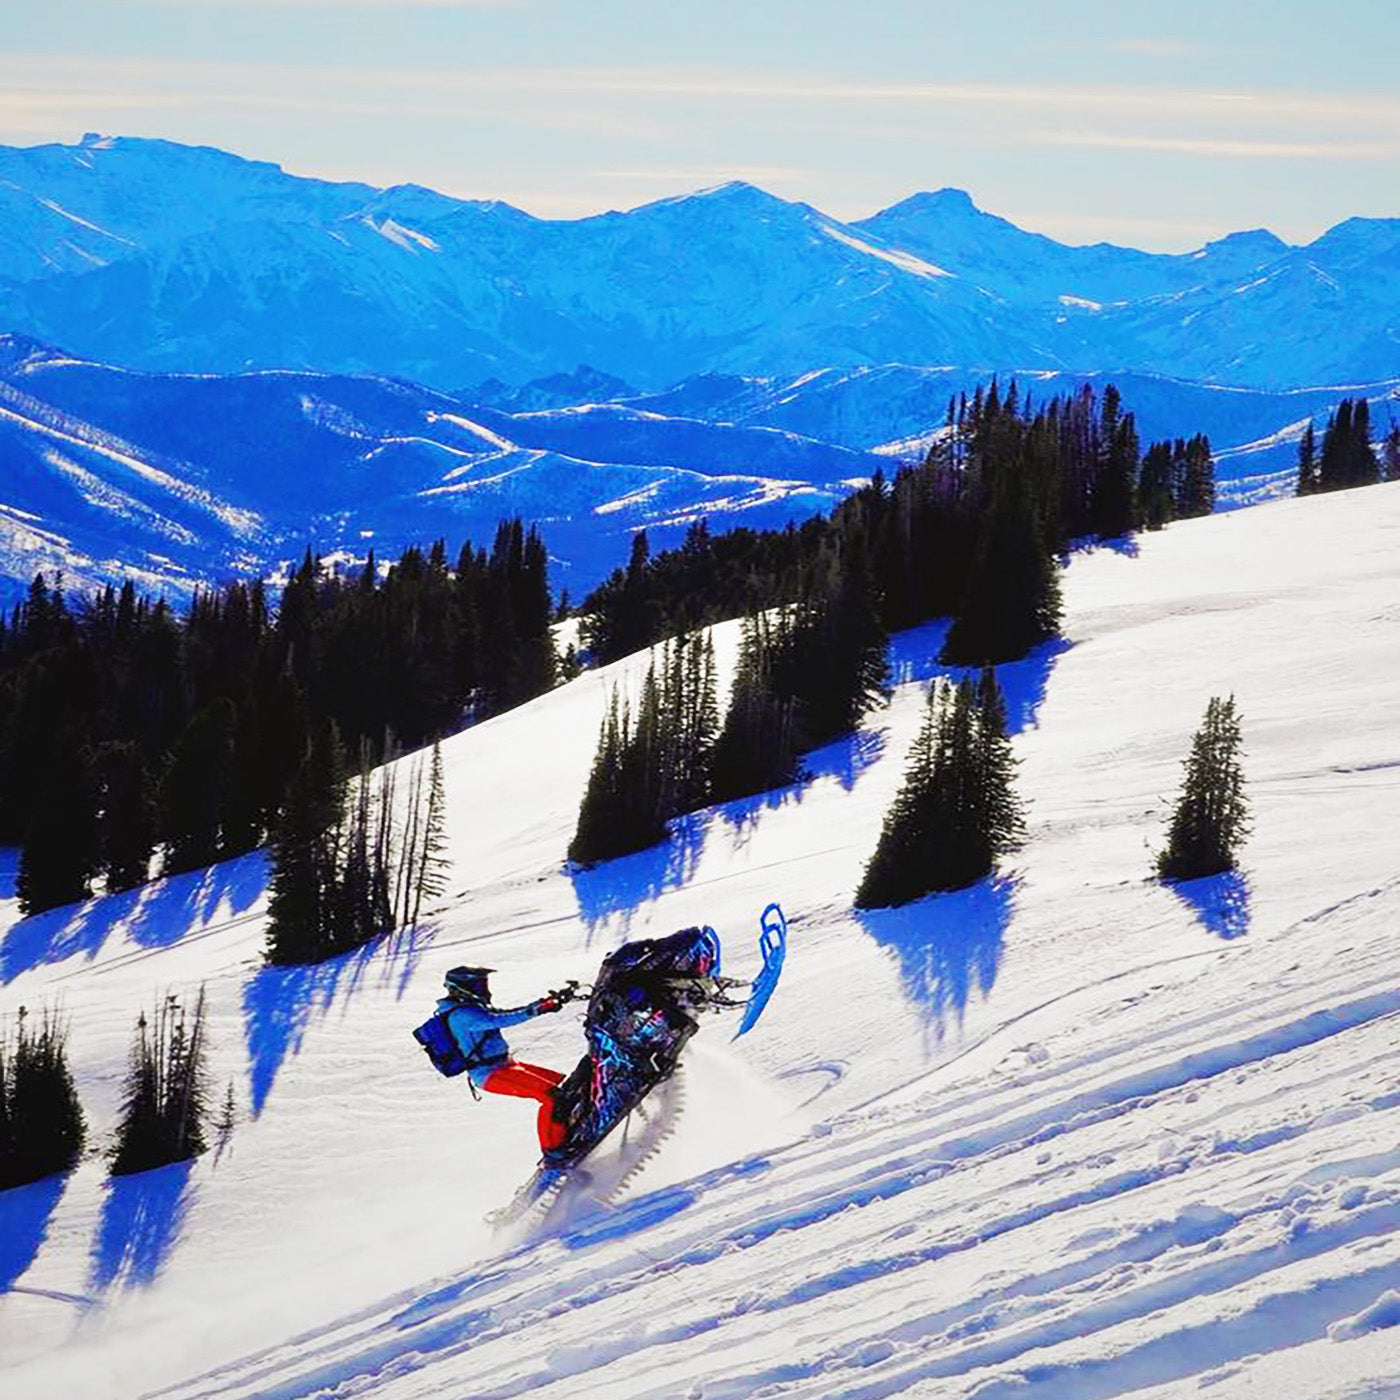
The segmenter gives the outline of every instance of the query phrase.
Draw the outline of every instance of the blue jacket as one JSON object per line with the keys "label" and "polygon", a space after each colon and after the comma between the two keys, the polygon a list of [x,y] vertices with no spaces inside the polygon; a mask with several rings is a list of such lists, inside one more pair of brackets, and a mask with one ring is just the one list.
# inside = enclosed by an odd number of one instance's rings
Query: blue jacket
{"label": "blue jacket", "polygon": [[517,1025],[539,1014],[538,1002],[508,1010],[458,1001],[452,998],[441,998],[437,1005],[438,1013],[444,1015],[454,1037],[471,1064],[468,1072],[473,1083],[480,1086],[493,1070],[507,1062],[510,1052],[501,1028]]}

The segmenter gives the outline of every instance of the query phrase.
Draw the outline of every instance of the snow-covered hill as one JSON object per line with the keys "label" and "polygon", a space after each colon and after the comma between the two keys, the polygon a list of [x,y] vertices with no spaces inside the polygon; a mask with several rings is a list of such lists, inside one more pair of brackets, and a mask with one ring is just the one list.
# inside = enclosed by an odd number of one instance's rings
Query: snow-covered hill
{"label": "snow-covered hill", "polygon": [[899,363],[1146,372],[1271,388],[1375,381],[1400,376],[1400,220],[1346,220],[1306,247],[1291,247],[1263,229],[1229,235],[1187,255],[1152,254],[1112,246],[1068,247],[978,209],[962,190],[920,194],[854,224],[740,183],[575,221],[540,220],[502,203],[457,200],[414,186],[372,187],[293,178],[277,166],[168,142],[92,136],[75,146],[0,147],[0,208],[8,234],[0,258],[0,325],[111,362],[158,370],[302,369],[401,376],[445,390],[492,377],[513,384],[587,364],[651,391],[697,373],[797,375],[817,367]]}
{"label": "snow-covered hill", "polygon": [[[1124,550],[1076,555],[1066,575],[1066,645],[1004,668],[1030,832],[998,881],[891,912],[856,915],[849,900],[917,726],[939,626],[896,638],[897,693],[857,736],[812,755],[809,784],[685,818],[665,847],[572,876],[561,864],[610,683],[638,673],[639,657],[579,680],[446,743],[455,872],[448,897],[416,930],[316,970],[261,968],[264,869],[257,857],[29,920],[10,923],[0,942],[0,1009],[61,1000],[96,1150],[108,1140],[134,1017],[165,991],[209,988],[216,1086],[232,1079],[245,1117],[222,1155],[113,1183],[93,1156],[69,1178],[0,1195],[0,1374],[7,1396],[402,1400],[922,1396],[1362,1400],[1400,1395],[1400,965],[1394,832],[1400,820],[1400,483],[1179,523]],[[547,1226],[495,1237],[481,1221],[530,1170],[531,1111],[436,1079],[409,1038],[450,964],[486,961],[511,1002],[593,968],[621,939],[708,921],[723,935],[731,972],[752,969],[755,915],[772,898],[792,917],[788,969],[763,1022],[741,1042],[711,1022],[687,1053],[686,1097],[665,1152],[614,1208],[578,1203]],[[1243,716],[1254,827],[1239,874],[1171,889],[1148,879],[1190,736],[1211,694],[1234,694]],[[567,1012],[512,1033],[518,1054],[562,1067],[579,1052],[579,1027]],[[727,665],[737,640],[728,626],[717,637]]]}
{"label": "snow-covered hill", "polygon": [[540,525],[553,557],[554,585],[578,595],[626,558],[629,532],[645,526],[660,546],[677,543],[692,520],[705,513],[717,530],[739,523],[772,528],[828,508],[856,481],[867,479],[886,459],[774,427],[710,423],[616,405],[510,416],[398,380],[266,371],[227,376],[147,375],[75,358],[22,337],[0,336],[0,604],[24,588],[38,569],[60,569],[80,589],[131,575],[149,589],[180,595],[202,582],[270,570],[308,548],[360,556],[372,545],[382,558],[442,536],[455,551],[465,537],[488,545],[501,516],[516,514]]}
{"label": "snow-covered hill", "polygon": [[[987,371],[902,365],[819,370],[792,377],[698,376],[650,396],[586,369],[509,389],[498,383],[447,395],[396,379],[267,371],[228,375],[151,375],[78,359],[21,336],[0,336],[0,605],[15,599],[39,569],[59,569],[80,589],[134,575],[147,589],[184,597],[199,583],[276,568],[308,547],[355,558],[373,544],[381,557],[434,538],[488,540],[502,512],[540,523],[554,560],[554,585],[577,596],[626,557],[628,532],[645,526],[657,548],[676,543],[702,512],[714,528],[779,526],[829,508],[854,483],[922,456],[953,395],[987,382]],[[1111,376],[1136,414],[1143,441],[1207,432],[1216,450],[1221,502],[1233,505],[1292,490],[1298,438],[1310,417],[1322,421],[1343,392],[1366,394],[1383,429],[1400,394],[1396,383],[1282,392],[1234,389],[1141,375]],[[1023,390],[1041,400],[1111,378],[1035,371],[1018,376]]]}

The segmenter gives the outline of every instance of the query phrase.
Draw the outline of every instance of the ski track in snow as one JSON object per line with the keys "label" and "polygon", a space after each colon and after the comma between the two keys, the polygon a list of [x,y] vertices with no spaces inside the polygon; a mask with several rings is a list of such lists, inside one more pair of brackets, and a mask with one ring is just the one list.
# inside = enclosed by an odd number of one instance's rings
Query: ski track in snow
{"label": "ski track in snow", "polygon": [[[611,679],[637,676],[645,656],[590,675],[443,746],[456,813],[454,890],[422,927],[317,970],[258,969],[263,917],[257,864],[162,883],[140,900],[94,902],[0,945],[8,999],[65,998],[80,1083],[100,1140],[111,1124],[130,1018],[155,989],[208,983],[217,1083],[252,1066],[255,1111],[228,1144],[146,1198],[145,1229],[123,1240],[96,1162],[15,1218],[40,1240],[0,1271],[0,1376],[15,1395],[192,1400],[875,1400],[892,1395],[946,1399],[1377,1400],[1400,1396],[1400,880],[1393,867],[1400,706],[1392,600],[1400,573],[1400,487],[1389,486],[1180,525],[1144,540],[1137,560],[1102,550],[1076,559],[1066,581],[1068,646],[1002,673],[1022,697],[1016,742],[1032,831],[995,886],[868,917],[850,911],[850,891],[902,771],[941,628],[900,638],[907,678],[864,736],[813,755],[811,783],[679,822],[669,845],[589,873],[559,867]],[[590,1161],[594,1179],[494,1235],[477,1222],[529,1173],[529,1116],[515,1103],[468,1103],[417,1064],[405,1030],[429,1010],[441,969],[469,954],[500,966],[508,1004],[591,969],[615,942],[707,920],[722,931],[728,971],[752,967],[752,917],[775,894],[789,907],[790,950],[783,982],[757,1031],[731,1047],[727,1022],[709,1022],[686,1051],[686,1108],[629,1127]],[[1256,827],[1237,878],[1168,888],[1146,878],[1191,732],[1210,692],[1239,693]],[[561,1015],[511,1033],[517,1054],[561,1065],[577,1051],[577,1027]],[[731,665],[737,637],[716,631],[721,666]],[[523,743],[539,758],[527,771],[510,761]]]}

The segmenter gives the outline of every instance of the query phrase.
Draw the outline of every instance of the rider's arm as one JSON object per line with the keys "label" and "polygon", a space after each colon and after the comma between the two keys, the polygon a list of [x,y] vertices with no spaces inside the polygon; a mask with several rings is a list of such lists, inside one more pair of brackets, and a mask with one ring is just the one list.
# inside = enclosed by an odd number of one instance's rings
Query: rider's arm
{"label": "rider's arm", "polygon": [[461,1023],[474,1030],[499,1029],[517,1025],[543,1012],[542,1002],[535,1002],[523,1007],[508,1009],[465,1005],[455,1008],[451,1014],[453,1020]]}

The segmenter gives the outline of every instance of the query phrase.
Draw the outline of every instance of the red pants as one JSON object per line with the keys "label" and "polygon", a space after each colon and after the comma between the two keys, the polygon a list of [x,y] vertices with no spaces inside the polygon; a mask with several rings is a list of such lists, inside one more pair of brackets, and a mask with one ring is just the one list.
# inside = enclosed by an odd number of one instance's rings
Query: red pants
{"label": "red pants", "polygon": [[566,1137],[566,1127],[555,1119],[553,1090],[565,1077],[553,1070],[510,1059],[506,1064],[492,1070],[479,1087],[490,1093],[535,1099],[541,1104],[537,1118],[537,1133],[542,1151],[558,1146]]}

